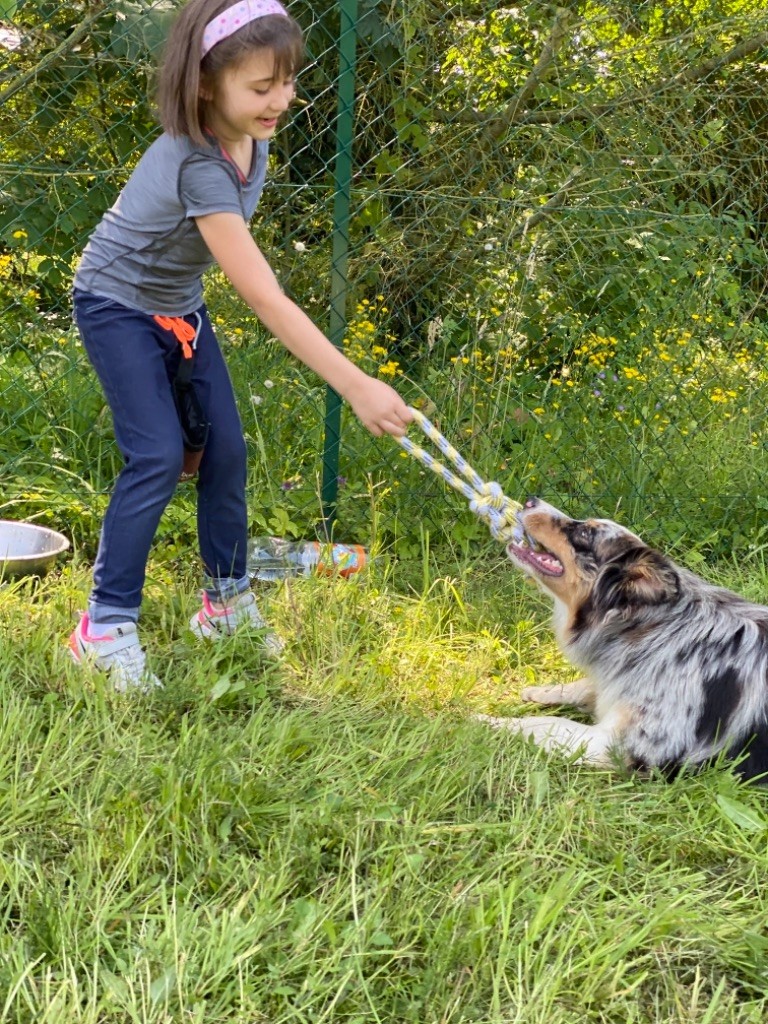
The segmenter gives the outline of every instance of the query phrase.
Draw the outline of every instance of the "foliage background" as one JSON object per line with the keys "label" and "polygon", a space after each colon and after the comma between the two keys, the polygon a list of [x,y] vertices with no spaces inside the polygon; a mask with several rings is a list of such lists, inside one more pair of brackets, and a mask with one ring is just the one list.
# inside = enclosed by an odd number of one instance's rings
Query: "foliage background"
{"label": "foliage background", "polygon": [[[541,623],[546,605],[486,557],[487,532],[437,480],[344,417],[338,525],[348,539],[390,542],[395,553],[349,581],[314,577],[263,590],[265,612],[290,642],[285,660],[270,670],[247,642],[192,649],[184,631],[195,602],[193,492],[180,490],[163,521],[163,545],[150,565],[141,629],[166,688],[151,697],[125,701],[68,662],[62,644],[91,581],[88,563],[118,458],[105,405],[69,323],[68,283],[85,239],[156,129],[148,103],[153,59],[176,0],[0,1],[0,515],[32,517],[66,531],[83,553],[44,578],[0,582],[0,1021],[28,1024],[398,1021],[492,1024],[756,1024],[766,1019],[766,804],[723,768],[665,783],[563,765],[466,719],[470,708],[518,714],[520,687],[568,673]],[[518,3],[359,2],[345,348],[427,410],[478,469],[516,497],[532,489],[577,511],[615,513],[651,538],[685,547],[685,561],[736,553],[735,562],[706,572],[758,602],[766,595],[764,531],[766,13],[758,2]],[[339,4],[294,2],[312,53],[293,121],[276,139],[273,174],[254,229],[289,290],[330,329],[336,156],[338,150]],[[262,332],[215,274],[207,292],[229,353],[251,451],[252,530],[301,535],[314,529],[326,393]]]}
{"label": "foliage background", "polygon": [[[768,13],[758,0],[496,5],[492,3],[360,0],[357,7],[353,137],[344,137],[338,113],[340,3],[294,1],[289,8],[307,30],[309,55],[294,116],[275,141],[271,181],[253,228],[289,293],[328,329],[333,242],[348,242],[343,341],[350,356],[425,409],[477,469],[515,498],[532,491],[580,512],[619,516],[660,544],[685,543],[708,555],[762,544],[765,503],[765,253]],[[152,71],[176,0],[52,0],[35,3],[2,0],[5,48],[0,48],[0,129],[4,137],[0,197],[0,514],[49,521],[92,551],[108,488],[119,463],[104,402],[69,323],[68,283],[84,241],[157,130],[151,111]],[[251,504],[253,533],[311,534],[318,517],[325,390],[288,359],[214,273],[207,294],[228,350],[252,454]],[[402,555],[414,553],[422,527],[458,546],[485,541],[485,528],[458,511],[460,505],[387,439],[375,442],[344,415],[336,537],[368,542],[373,500],[380,537]],[[336,154],[350,147],[353,171],[349,227],[334,220]],[[194,493],[180,491],[163,525],[170,544],[193,538]]]}

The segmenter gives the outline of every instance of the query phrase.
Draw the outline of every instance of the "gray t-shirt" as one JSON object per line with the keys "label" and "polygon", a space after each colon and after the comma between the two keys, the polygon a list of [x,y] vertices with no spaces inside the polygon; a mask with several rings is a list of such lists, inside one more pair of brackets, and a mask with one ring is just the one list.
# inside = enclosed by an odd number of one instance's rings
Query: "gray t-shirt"
{"label": "gray t-shirt", "polygon": [[211,146],[198,146],[186,137],[172,137],[163,133],[144,153],[112,208],[107,211],[89,239],[74,278],[74,288],[102,296],[147,313],[180,316],[194,311],[203,303],[202,275],[214,262],[193,218],[217,212],[236,212],[249,222],[256,208],[264,185],[268,153],[268,141],[255,141],[250,172],[245,178],[212,139]]}

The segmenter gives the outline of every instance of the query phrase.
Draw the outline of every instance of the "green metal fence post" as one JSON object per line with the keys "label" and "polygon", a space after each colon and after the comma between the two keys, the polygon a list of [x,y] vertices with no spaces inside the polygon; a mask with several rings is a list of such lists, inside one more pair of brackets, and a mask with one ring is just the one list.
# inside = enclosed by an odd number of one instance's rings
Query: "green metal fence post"
{"label": "green metal fence post", "polygon": [[[357,0],[340,0],[338,102],[337,106],[334,223],[332,254],[329,338],[340,349],[347,326],[348,264],[350,204],[355,87]],[[322,486],[322,529],[327,539],[331,537],[336,514],[341,426],[341,398],[329,386],[326,397],[325,434],[324,442]]]}

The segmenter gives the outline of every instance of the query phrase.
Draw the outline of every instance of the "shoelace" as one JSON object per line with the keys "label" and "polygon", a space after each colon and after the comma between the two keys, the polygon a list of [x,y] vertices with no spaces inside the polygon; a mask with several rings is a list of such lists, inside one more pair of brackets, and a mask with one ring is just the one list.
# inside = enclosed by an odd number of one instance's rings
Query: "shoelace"
{"label": "shoelace", "polygon": [[266,624],[261,615],[255,601],[248,601],[218,609],[214,608],[207,594],[202,592],[203,613],[208,621],[214,623],[223,619],[226,623],[251,623],[258,628],[263,628]]}
{"label": "shoelace", "polygon": [[146,657],[145,653],[138,642],[137,642],[116,651],[112,652],[112,658],[123,667],[131,670],[135,670],[137,678],[144,673],[146,666]]}

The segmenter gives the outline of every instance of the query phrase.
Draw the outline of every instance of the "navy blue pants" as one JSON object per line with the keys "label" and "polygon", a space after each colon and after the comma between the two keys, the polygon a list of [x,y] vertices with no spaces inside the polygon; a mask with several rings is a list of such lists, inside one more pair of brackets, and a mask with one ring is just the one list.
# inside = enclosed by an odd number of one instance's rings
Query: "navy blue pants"
{"label": "navy blue pants", "polygon": [[[171,385],[183,351],[173,332],[158,325],[152,316],[98,296],[76,291],[74,298],[75,321],[111,409],[116,440],[125,462],[116,482],[103,523],[96,562],[89,610],[92,621],[103,622],[138,618],[148,556],[161,516],[177,486],[183,458],[182,436]],[[245,496],[246,474],[246,446],[229,373],[204,306],[198,309],[201,322],[191,379],[211,427],[197,478],[197,522],[199,543],[208,592],[214,597],[227,598],[248,588],[246,569],[247,515]],[[197,327],[195,314],[183,319]]]}

